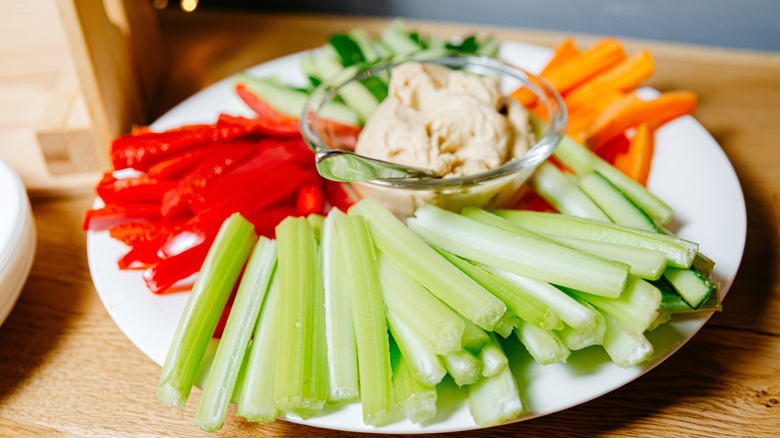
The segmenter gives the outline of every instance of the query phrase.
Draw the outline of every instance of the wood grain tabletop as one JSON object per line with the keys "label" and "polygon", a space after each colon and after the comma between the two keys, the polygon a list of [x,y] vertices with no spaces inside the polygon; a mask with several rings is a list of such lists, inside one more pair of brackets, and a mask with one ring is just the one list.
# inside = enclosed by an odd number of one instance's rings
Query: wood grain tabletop
{"label": "wood grain tabletop", "polygon": [[[780,435],[780,261],[778,254],[780,175],[780,54],[729,50],[626,39],[628,49],[647,47],[656,57],[656,72],[648,84],[662,90],[682,89],[696,92],[701,97],[695,116],[719,142],[735,169],[745,195],[748,223],[747,240],[742,265],[720,313],[715,315],[696,336],[668,360],[638,379],[606,395],[564,411],[520,423],[456,434],[460,436],[603,437],[775,437]],[[38,235],[37,252],[30,277],[13,311],[0,328],[0,437],[106,437],[209,436],[191,424],[199,393],[196,389],[184,414],[156,402],[152,396],[161,369],[130,342],[109,317],[94,288],[87,263],[86,236],[81,230],[82,215],[94,199],[90,193],[50,196],[43,192],[31,192]],[[320,45],[330,32],[357,27],[376,30],[387,24],[385,19],[267,14],[196,13],[188,15],[168,13],[161,18],[173,69],[159,112],[224,76],[256,63]],[[67,52],[53,0],[5,1],[0,1],[0,153],[35,160],[33,128],[54,88],[58,72],[67,61]],[[231,407],[224,429],[214,436],[350,436],[359,434],[319,429],[283,421],[261,426],[235,417]],[[480,28],[468,25],[411,22],[418,27],[442,35],[488,30],[500,38],[554,47],[567,34],[504,28]],[[600,37],[574,35],[584,46]]]}

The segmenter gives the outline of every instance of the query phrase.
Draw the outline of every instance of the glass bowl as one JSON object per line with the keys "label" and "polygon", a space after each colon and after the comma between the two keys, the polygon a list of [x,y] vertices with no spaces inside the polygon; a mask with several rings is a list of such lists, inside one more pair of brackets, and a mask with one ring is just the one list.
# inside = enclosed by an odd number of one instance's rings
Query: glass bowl
{"label": "glass bowl", "polygon": [[564,103],[558,92],[544,80],[526,71],[490,57],[482,56],[456,55],[441,57],[414,57],[346,68],[316,88],[306,102],[301,119],[301,129],[304,140],[317,153],[319,174],[337,180],[329,166],[333,166],[334,160],[328,163],[328,157],[345,156],[344,167],[359,166],[366,160],[382,165],[388,163],[342,151],[353,151],[356,139],[344,126],[328,120],[328,104],[334,100],[344,88],[371,77],[388,77],[391,69],[399,64],[410,61],[440,65],[496,78],[500,83],[504,96],[521,87],[527,88],[535,97],[539,115],[544,113],[544,121],[532,115],[532,127],[536,139],[527,152],[495,169],[465,176],[433,178],[410,177],[400,172],[397,176],[349,183],[359,197],[376,197],[400,218],[410,216],[420,206],[427,203],[455,211],[470,205],[491,209],[509,207],[517,201],[521,187],[540,163],[550,156],[566,131],[567,115]]}

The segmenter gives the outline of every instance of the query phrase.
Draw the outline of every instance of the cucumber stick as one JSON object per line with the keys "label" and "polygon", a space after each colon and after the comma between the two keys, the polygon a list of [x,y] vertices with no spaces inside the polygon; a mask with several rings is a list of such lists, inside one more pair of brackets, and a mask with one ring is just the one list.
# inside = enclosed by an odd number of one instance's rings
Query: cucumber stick
{"label": "cucumber stick", "polygon": [[377,426],[384,424],[389,418],[392,411],[393,401],[388,331],[385,313],[385,309],[374,250],[368,228],[364,219],[359,216],[348,216],[335,219],[334,230],[344,257],[345,284],[348,291],[352,308],[358,359],[358,370],[364,423]]}
{"label": "cucumber stick", "polygon": [[252,224],[237,213],[229,217],[222,225],[215,240],[210,249],[187,301],[165,360],[155,393],[155,399],[162,403],[184,407],[191,391],[198,369],[226,303],[257,238]]}
{"label": "cucumber stick", "polygon": [[257,319],[276,263],[276,242],[263,236],[258,241],[249,259],[240,283],[207,379],[203,388],[202,395],[194,419],[195,425],[205,431],[214,432],[222,428],[245,354],[250,340],[251,332],[247,327],[252,327]]}
{"label": "cucumber stick", "polygon": [[305,418],[316,414],[322,409],[328,397],[327,354],[325,337],[324,293],[321,283],[321,277],[318,273],[319,266],[317,242],[311,224],[304,218],[288,217],[276,227],[280,305],[277,329],[278,343],[275,390],[276,406],[281,411],[294,413]]}
{"label": "cucumber stick", "polygon": [[629,268],[627,265],[598,257],[543,239],[537,239],[483,224],[460,215],[430,205],[426,205],[416,210],[415,217],[407,219],[407,225],[431,245],[450,252],[461,257],[539,280],[587,291],[591,293],[611,297],[618,297],[625,286]]}
{"label": "cucumber stick", "polygon": [[377,200],[373,198],[365,198],[350,208],[349,214],[355,214],[365,218],[369,224],[374,243],[381,252],[389,256],[402,268],[439,299],[454,310],[485,330],[491,330],[507,309],[504,303],[446,260],[406,226]]}

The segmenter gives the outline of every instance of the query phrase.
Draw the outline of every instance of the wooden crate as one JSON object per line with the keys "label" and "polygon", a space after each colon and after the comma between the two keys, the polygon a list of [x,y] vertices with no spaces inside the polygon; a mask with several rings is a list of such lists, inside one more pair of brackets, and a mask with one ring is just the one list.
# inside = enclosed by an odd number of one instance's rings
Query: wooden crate
{"label": "wooden crate", "polygon": [[72,57],[73,65],[62,72],[54,95],[36,130],[37,139],[49,173],[54,181],[59,177],[71,180],[74,175],[85,175],[84,182],[94,180],[90,175],[110,168],[109,150],[112,139],[129,131],[132,125],[148,123],[156,107],[165,67],[160,29],[156,12],[148,0],[56,0]]}

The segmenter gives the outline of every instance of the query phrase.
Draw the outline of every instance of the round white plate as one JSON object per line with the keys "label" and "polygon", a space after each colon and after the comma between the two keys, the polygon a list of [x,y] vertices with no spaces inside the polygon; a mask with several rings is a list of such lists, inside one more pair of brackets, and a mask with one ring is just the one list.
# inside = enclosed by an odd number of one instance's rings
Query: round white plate
{"label": "round white plate", "polygon": [[[648,187],[674,209],[677,214],[671,228],[681,237],[700,243],[700,249],[717,263],[713,274],[723,297],[732,283],[742,258],[746,231],[746,217],[743,195],[733,168],[717,143],[696,120],[688,116],[669,123],[656,132],[656,150]],[[599,346],[572,353],[567,364],[540,366],[520,347],[508,352],[525,407],[524,420],[569,408],[609,392],[635,379],[663,361],[678,349],[702,327],[712,314],[708,313],[678,317],[649,334],[656,352],[650,362],[640,367],[623,369],[614,365]],[[186,293],[158,296],[145,289],[140,272],[117,270],[116,262],[126,249],[122,244],[111,239],[106,232],[89,232],[88,237],[89,264],[96,288],[108,312],[128,338],[157,364],[162,364],[187,297]],[[439,390],[438,414],[434,419],[421,424],[414,424],[398,416],[397,421],[380,428],[363,425],[360,403],[331,406],[322,414],[304,421],[293,417],[288,420],[326,428],[368,432],[411,433],[458,431],[477,428],[466,407],[465,394],[452,385],[443,384]],[[223,80],[185,100],[153,124],[151,128],[162,130],[186,124],[214,122],[218,113],[251,115],[251,111],[234,95],[229,80]],[[501,48],[502,58],[530,71],[539,71],[549,58],[551,52],[545,48],[507,41]],[[285,82],[303,84],[305,80],[298,67],[299,53],[265,63],[250,69],[248,73],[260,76],[279,75]]]}

